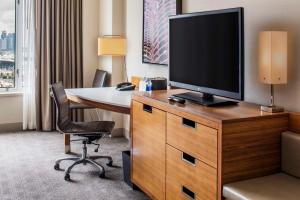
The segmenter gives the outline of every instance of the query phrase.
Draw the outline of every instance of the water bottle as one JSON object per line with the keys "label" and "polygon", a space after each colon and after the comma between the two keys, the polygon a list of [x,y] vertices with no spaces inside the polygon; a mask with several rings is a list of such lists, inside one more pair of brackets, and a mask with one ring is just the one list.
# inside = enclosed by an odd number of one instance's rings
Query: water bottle
{"label": "water bottle", "polygon": [[147,92],[151,92],[152,90],[152,81],[149,79],[147,79],[146,86],[146,90]]}
{"label": "water bottle", "polygon": [[140,81],[139,86],[139,91],[145,92],[146,90],[146,83],[147,79],[145,77]]}

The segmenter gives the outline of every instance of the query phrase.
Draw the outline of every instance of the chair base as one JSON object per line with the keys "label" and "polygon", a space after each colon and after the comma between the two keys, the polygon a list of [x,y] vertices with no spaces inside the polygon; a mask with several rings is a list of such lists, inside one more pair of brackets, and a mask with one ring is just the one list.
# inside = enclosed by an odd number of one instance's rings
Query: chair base
{"label": "chair base", "polygon": [[66,169],[65,170],[65,175],[64,179],[67,181],[69,181],[71,180],[70,175],[72,169],[77,165],[82,164],[86,165],[88,163],[94,166],[99,169],[99,177],[101,178],[105,178],[105,170],[103,166],[95,161],[95,160],[100,159],[107,159],[108,161],[107,166],[112,167],[113,163],[112,157],[110,156],[93,156],[87,157],[87,146],[86,148],[87,141],[83,141],[83,150],[82,155],[81,157],[65,158],[60,159],[56,160],[54,167],[55,170],[59,170],[60,168],[59,166],[62,161],[74,161],[74,163]]}

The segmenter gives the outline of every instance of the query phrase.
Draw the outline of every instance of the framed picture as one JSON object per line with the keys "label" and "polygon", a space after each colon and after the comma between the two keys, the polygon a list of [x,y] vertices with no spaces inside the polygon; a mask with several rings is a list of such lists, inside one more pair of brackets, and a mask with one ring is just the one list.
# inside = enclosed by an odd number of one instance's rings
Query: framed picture
{"label": "framed picture", "polygon": [[143,63],[155,64],[164,65],[168,65],[169,53],[169,25],[168,27],[169,20],[169,16],[183,13],[182,12],[182,0],[143,0],[143,57],[142,59]]}

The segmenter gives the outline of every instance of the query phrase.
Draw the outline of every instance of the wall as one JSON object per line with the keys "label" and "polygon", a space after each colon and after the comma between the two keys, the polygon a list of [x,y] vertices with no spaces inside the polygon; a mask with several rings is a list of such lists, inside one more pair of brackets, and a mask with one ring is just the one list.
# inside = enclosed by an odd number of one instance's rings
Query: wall
{"label": "wall", "polygon": [[[300,14],[299,10],[300,6],[300,1],[296,0],[242,0],[228,0],[224,1],[216,0],[183,0],[183,13],[237,7],[244,7],[245,11],[245,100],[251,102],[262,104],[268,104],[270,91],[268,86],[258,82],[257,61],[257,44],[259,31],[266,30],[286,30],[289,34],[289,84],[275,87],[275,103],[284,107],[289,110],[296,111],[300,111],[300,82],[300,56],[298,56],[300,44]],[[141,0],[127,0],[127,27],[128,49],[127,62],[129,75],[150,76],[163,76],[167,77],[168,72],[168,68],[160,66],[142,64],[142,36],[143,4]]]}
{"label": "wall", "polygon": [[[83,2],[83,58],[83,79],[85,88],[91,87],[94,78],[95,72],[99,65],[98,61],[97,48],[97,41],[99,34],[100,18],[100,14],[99,10],[100,2],[99,0],[88,0]],[[89,109],[84,111],[85,116],[85,120],[88,121],[98,120],[98,116],[95,109]]]}
{"label": "wall", "polygon": [[99,0],[88,0],[83,2],[83,56],[83,75],[84,87],[91,87],[92,85],[93,78],[96,70],[98,66],[97,43],[99,22]]}
{"label": "wall", "polygon": [[[84,87],[91,87],[96,69],[102,69],[107,71],[111,74],[110,81],[112,85],[123,81],[123,69],[122,71],[123,62],[123,58],[101,57],[97,56],[97,40],[100,35],[125,35],[125,8],[123,0],[88,0],[83,2],[83,72]],[[123,116],[119,114],[110,112],[93,109],[85,110],[85,121],[100,120],[114,120],[116,123],[115,129],[113,133],[114,136],[123,134]]]}
{"label": "wall", "polygon": [[128,73],[129,77],[135,75],[145,77],[143,76],[152,77],[158,76],[163,77],[167,77],[168,71],[168,67],[166,66],[156,65],[142,64],[142,50],[143,16],[143,0],[127,0],[126,7],[126,25],[128,45],[128,53],[126,57]]}
{"label": "wall", "polygon": [[[118,35],[125,36],[125,0],[99,0],[99,36],[108,35]],[[110,84],[113,86],[119,83],[124,81],[124,73],[123,69],[124,63],[124,58],[120,57],[100,56],[99,59],[99,69],[107,70],[110,74]],[[123,125],[123,116],[122,114],[106,111],[101,111],[100,114],[102,120],[111,120],[115,121],[115,128],[112,133],[112,137],[123,136],[124,132]]]}
{"label": "wall", "polygon": [[23,116],[22,107],[23,99],[21,94],[0,94],[0,132],[12,130],[21,130],[22,126],[22,120]]}
{"label": "wall", "polygon": [[[118,35],[125,36],[125,5],[124,0],[100,0],[99,15],[100,19],[99,28],[99,35],[103,36],[104,35]],[[123,67],[124,60],[122,57],[100,56],[99,59],[99,68],[108,71],[111,75],[111,79],[110,81],[111,85],[115,85],[123,81],[124,76]]]}

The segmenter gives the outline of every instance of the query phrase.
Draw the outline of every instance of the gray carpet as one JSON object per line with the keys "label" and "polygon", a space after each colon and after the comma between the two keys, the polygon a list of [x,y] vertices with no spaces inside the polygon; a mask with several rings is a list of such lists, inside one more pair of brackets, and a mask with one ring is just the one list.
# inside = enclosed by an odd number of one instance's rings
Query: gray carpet
{"label": "gray carpet", "polygon": [[[89,155],[112,155],[115,165],[120,167],[110,168],[105,165],[106,161],[99,161],[106,168],[106,178],[102,179],[98,178],[98,171],[90,165],[80,165],[75,167],[71,174],[72,182],[68,182],[64,181],[64,172],[53,170],[54,162],[57,158],[66,157],[63,151],[63,135],[56,133],[47,133],[25,132],[21,133],[0,134],[0,200],[95,200],[141,200],[148,199],[143,193],[133,190],[123,182],[121,151],[129,149],[128,142],[125,138],[103,139],[100,141],[101,145],[99,153],[93,153],[94,145],[89,148]],[[81,153],[81,144],[77,143],[72,145],[72,152]],[[62,169],[72,163],[67,161],[61,164]]]}

